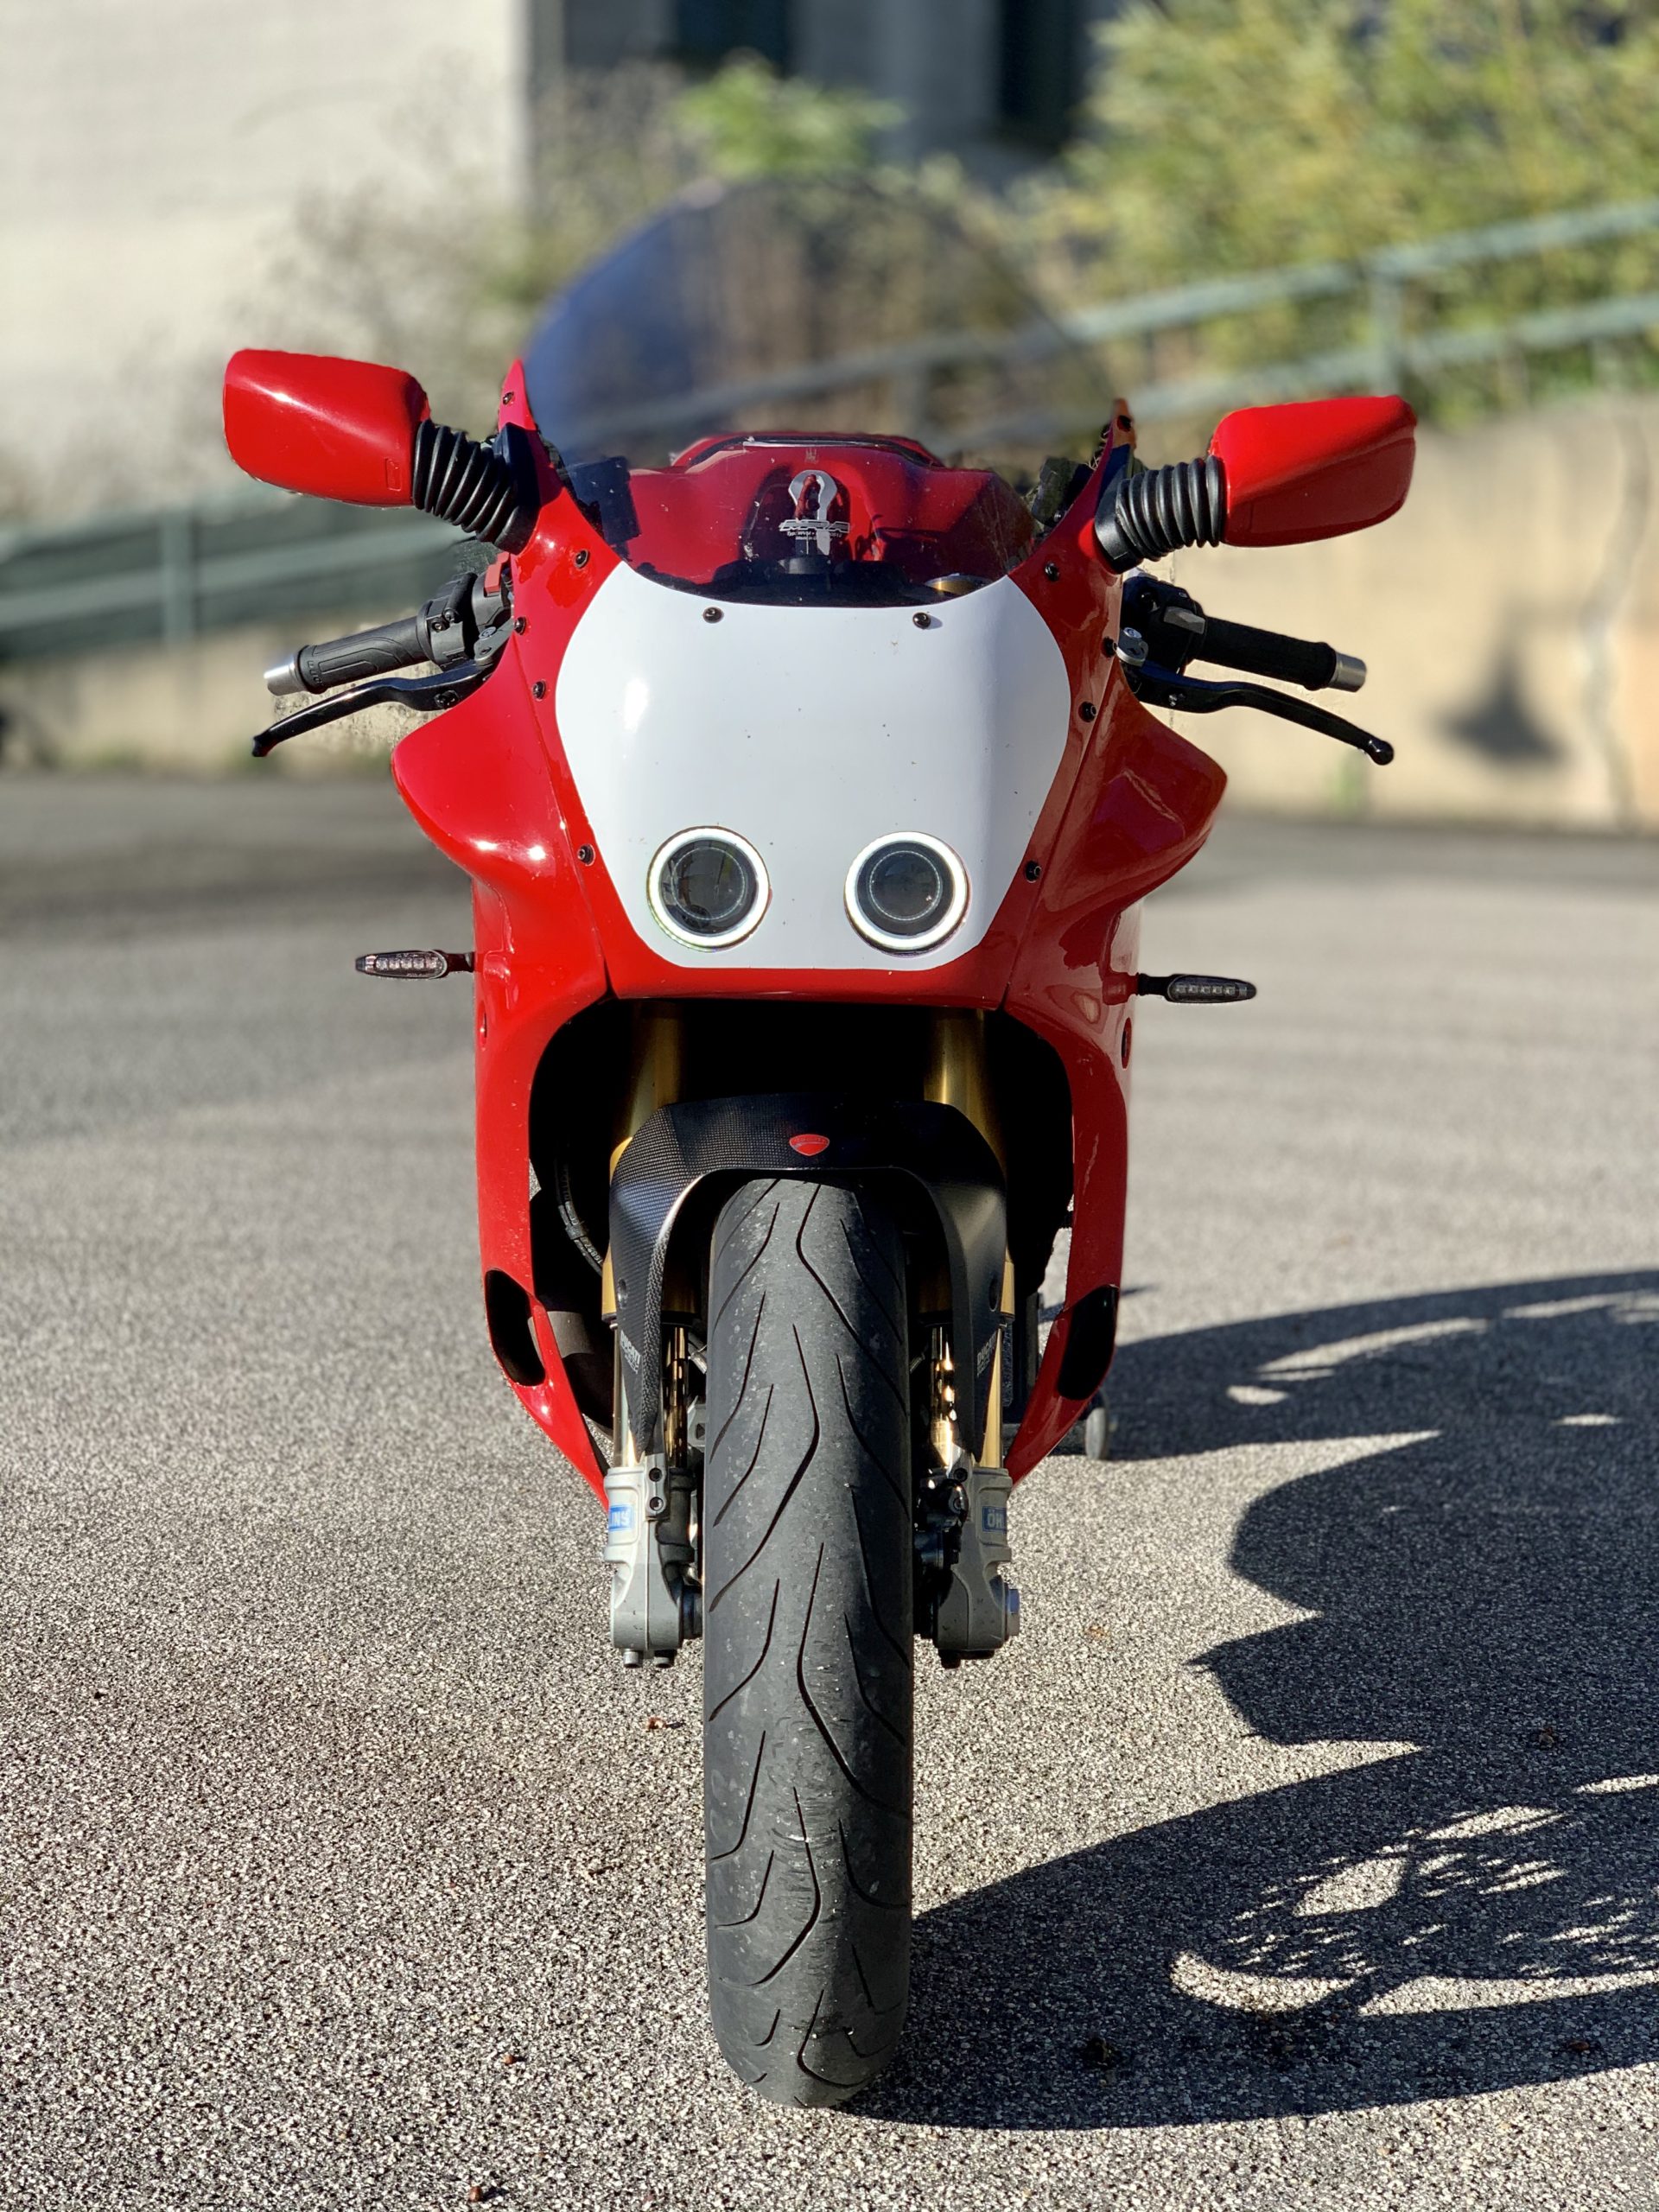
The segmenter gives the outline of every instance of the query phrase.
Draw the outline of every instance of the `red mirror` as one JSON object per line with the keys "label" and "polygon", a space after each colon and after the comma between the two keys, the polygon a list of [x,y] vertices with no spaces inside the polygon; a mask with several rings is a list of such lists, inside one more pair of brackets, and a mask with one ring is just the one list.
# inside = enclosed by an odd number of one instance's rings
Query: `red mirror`
{"label": "red mirror", "polygon": [[1281,545],[1323,539],[1366,528],[1392,516],[1405,501],[1414,465],[1415,416],[1408,404],[1397,396],[1329,399],[1238,410],[1221,422],[1208,449],[1224,465],[1226,489],[1225,543],[1243,546]]}
{"label": "red mirror", "polygon": [[350,503],[388,506],[410,505],[412,452],[416,426],[429,413],[426,394],[412,376],[392,367],[330,357],[245,349],[233,356],[226,372],[223,401],[225,437],[232,456],[246,474],[289,490]]}

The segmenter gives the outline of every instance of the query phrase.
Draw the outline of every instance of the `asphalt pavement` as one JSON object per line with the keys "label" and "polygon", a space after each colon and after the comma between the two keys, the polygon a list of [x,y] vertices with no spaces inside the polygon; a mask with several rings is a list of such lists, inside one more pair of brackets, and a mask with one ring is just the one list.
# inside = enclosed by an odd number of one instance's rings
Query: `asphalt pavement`
{"label": "asphalt pavement", "polygon": [[1659,1742],[1656,1381],[1659,1379],[1659,849],[1627,842],[1228,822],[1183,884],[1150,904],[1145,964],[1252,976],[1250,1007],[1144,1009],[1138,1021],[1130,1257],[1110,1463],[1062,1452],[1018,1492],[1011,1525],[1027,1632],[986,1669],[918,1668],[917,1959],[905,2054],[851,2110],[795,2114],[758,2105],[721,2069],[705,2024],[700,1910],[699,1663],[626,1677],[607,1648],[597,1510],[513,1402],[489,1359],[474,1273],[467,986],[370,984],[351,971],[359,950],[467,940],[465,891],[374,780],[126,783],[0,778],[0,2206],[24,2208],[765,2207],[1497,2208],[1602,2208],[1659,2197]]}

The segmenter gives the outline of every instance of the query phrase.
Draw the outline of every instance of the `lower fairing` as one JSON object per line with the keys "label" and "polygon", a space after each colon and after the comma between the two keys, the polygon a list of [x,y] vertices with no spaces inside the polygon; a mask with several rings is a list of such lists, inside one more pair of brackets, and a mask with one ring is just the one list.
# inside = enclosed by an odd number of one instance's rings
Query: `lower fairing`
{"label": "lower fairing", "polygon": [[1099,718],[1039,823],[1033,854],[981,940],[967,955],[930,969],[760,969],[710,964],[691,971],[660,959],[622,912],[523,672],[506,665],[479,695],[402,741],[392,760],[399,791],[428,835],[474,880],[477,1154],[480,1255],[486,1277],[505,1277],[522,1295],[537,1363],[509,1376],[526,1409],[600,1495],[603,1475],[569,1368],[602,1355],[537,1281],[531,1221],[531,1099],[550,1045],[575,1017],[607,1001],[740,999],[838,1001],[1000,1010],[1050,1045],[1063,1065],[1071,1100],[1073,1211],[1065,1305],[1052,1330],[1035,1384],[1006,1459],[1022,1476],[1060,1440],[1089,1402],[1065,1354],[1078,1315],[1099,1316],[1100,1292],[1122,1281],[1128,1079],[1141,899],[1188,861],[1206,836],[1225,782],[1217,764],[1144,711],[1110,673]]}

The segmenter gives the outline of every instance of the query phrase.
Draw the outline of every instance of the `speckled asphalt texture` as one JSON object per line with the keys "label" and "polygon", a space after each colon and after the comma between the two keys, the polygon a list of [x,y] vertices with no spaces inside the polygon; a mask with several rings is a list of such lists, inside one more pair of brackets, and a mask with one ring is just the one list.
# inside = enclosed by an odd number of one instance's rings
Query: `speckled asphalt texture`
{"label": "speckled asphalt texture", "polygon": [[1251,976],[1255,1006],[1141,1013],[1128,1286],[1111,1463],[1060,1454],[1017,1495],[1013,1529],[1027,1632],[985,1669],[920,1669],[917,1964],[906,2054],[859,2107],[814,2115],[760,2107],[721,2069],[705,2025],[700,1917],[699,1668],[626,1678],[606,1647],[597,1510],[521,1414],[488,1358],[474,1277],[466,985],[374,985],[351,972],[360,949],[467,940],[464,893],[375,782],[134,785],[0,780],[3,1576],[0,1605],[0,2203],[7,2207],[791,2207],[1601,2208],[1659,2197],[1659,1580],[1655,1580],[1659,1370],[1659,855],[1639,845],[1226,823],[1184,887],[1152,902],[1145,964]]}

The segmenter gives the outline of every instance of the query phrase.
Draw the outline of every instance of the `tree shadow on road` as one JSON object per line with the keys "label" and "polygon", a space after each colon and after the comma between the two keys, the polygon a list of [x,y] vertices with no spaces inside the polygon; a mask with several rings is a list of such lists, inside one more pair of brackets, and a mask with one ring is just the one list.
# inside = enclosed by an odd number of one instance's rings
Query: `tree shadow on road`
{"label": "tree shadow on road", "polygon": [[[1619,1274],[1408,1299],[1205,1331],[1126,1347],[1115,1377],[1118,1459],[1198,1455],[1247,1442],[1355,1438],[1355,1459],[1273,1489],[1243,1514],[1231,1554],[1236,1572],[1312,1616],[1197,1656],[1248,1727],[1275,1744],[1406,1742],[1420,1747],[1135,1832],[967,1895],[920,1919],[912,2023],[899,2061],[859,2109],[872,2117],[1003,2127],[1138,2126],[1325,2112],[1488,2091],[1659,2059],[1659,1274]],[[1133,1759],[1133,1745],[1079,1746],[1095,1762]]]}

